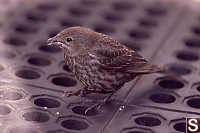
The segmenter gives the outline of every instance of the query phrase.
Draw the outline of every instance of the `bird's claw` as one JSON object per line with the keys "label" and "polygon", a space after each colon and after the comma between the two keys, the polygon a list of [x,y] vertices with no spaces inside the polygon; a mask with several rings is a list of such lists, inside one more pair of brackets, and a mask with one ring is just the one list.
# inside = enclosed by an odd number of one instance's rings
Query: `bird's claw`
{"label": "bird's claw", "polygon": [[106,103],[107,103],[108,99],[109,101],[110,99],[113,95],[115,93],[111,93],[110,95],[103,99],[103,101],[97,101],[100,103],[95,103],[95,104],[89,107],[85,110],[85,114],[87,114],[87,112],[93,109],[96,109],[97,111],[100,110],[101,107]]}
{"label": "bird's claw", "polygon": [[72,91],[65,91],[64,94],[64,96],[68,97],[75,96],[75,93]]}
{"label": "bird's claw", "polygon": [[79,96],[84,97],[86,93],[84,90],[80,89],[80,90],[73,92],[75,91],[65,91],[64,94],[66,97],[77,96]]}
{"label": "bird's claw", "polygon": [[97,110],[101,110],[100,109],[103,104],[101,103],[97,103],[87,108],[84,113],[85,113],[85,116],[88,112],[89,111],[93,109],[99,111]]}

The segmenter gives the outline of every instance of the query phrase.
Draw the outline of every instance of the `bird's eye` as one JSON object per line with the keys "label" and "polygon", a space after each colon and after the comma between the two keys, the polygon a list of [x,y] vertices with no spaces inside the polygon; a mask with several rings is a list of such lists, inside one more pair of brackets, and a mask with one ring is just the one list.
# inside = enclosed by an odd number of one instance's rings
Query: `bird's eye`
{"label": "bird's eye", "polygon": [[72,38],[68,37],[67,40],[67,42],[71,42],[72,40]]}

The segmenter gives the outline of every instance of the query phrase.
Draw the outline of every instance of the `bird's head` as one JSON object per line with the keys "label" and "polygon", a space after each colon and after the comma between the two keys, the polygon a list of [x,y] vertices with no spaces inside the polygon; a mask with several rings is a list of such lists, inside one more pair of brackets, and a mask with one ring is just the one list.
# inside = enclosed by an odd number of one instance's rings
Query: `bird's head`
{"label": "bird's head", "polygon": [[95,36],[96,32],[87,28],[79,27],[70,27],[72,28],[67,28],[63,30],[55,36],[51,38],[49,38],[47,42],[49,46],[50,45],[54,45],[58,46],[63,49],[64,49],[65,53],[69,55],[70,56],[75,56],[80,54],[84,52],[84,51],[89,49],[92,48],[93,43],[95,40]]}

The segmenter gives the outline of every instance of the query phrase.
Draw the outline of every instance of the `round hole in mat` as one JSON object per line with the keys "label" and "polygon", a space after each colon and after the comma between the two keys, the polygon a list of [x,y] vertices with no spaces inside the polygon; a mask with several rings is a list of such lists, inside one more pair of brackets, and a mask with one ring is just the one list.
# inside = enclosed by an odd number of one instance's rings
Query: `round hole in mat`
{"label": "round hole in mat", "polygon": [[95,109],[92,109],[86,112],[88,113],[85,114],[86,109],[88,109],[88,107],[86,106],[76,106],[72,108],[72,111],[77,114],[89,116],[97,115],[98,113],[99,112]]}
{"label": "round hole in mat", "polygon": [[24,119],[27,121],[42,122],[46,122],[50,119],[48,115],[45,113],[34,111],[30,112],[27,112],[23,114]]}
{"label": "round hole in mat", "polygon": [[132,4],[133,3],[123,1],[119,1],[119,2],[112,3],[114,4],[112,5],[115,10],[120,11],[129,11],[136,6]]}
{"label": "round hole in mat", "polygon": [[90,14],[89,10],[85,9],[86,8],[81,8],[79,7],[77,8],[73,7],[75,8],[70,8],[69,11],[71,15],[79,17],[84,16],[86,16]]}
{"label": "round hole in mat", "polygon": [[8,115],[11,111],[11,110],[8,106],[4,105],[0,105],[0,115]]}
{"label": "round hole in mat", "polygon": [[56,77],[55,77],[52,79],[52,83],[56,84],[55,85],[67,87],[71,86],[75,86],[76,85],[76,81],[75,80],[65,76],[58,76]]}
{"label": "round hole in mat", "polygon": [[42,11],[52,11],[57,9],[58,7],[59,6],[55,3],[44,3],[46,4],[41,4],[37,6],[37,10],[38,9]]}
{"label": "round hole in mat", "polygon": [[47,66],[51,64],[51,61],[47,59],[40,57],[32,57],[30,58],[26,61],[29,61],[27,62],[33,65],[40,66]]}
{"label": "round hole in mat", "polygon": [[162,88],[171,89],[179,89],[184,87],[184,85],[181,81],[174,79],[163,79],[159,81],[158,85],[162,87]]}
{"label": "round hole in mat", "polygon": [[7,90],[2,90],[1,92],[0,90],[0,95],[1,95],[0,99],[13,100],[19,100],[23,98],[23,95],[21,93],[13,91]]}
{"label": "round hole in mat", "polygon": [[95,25],[94,29],[97,33],[98,32],[105,34],[110,34],[116,31],[115,30],[115,29],[109,25],[101,24],[97,24],[99,25]]}
{"label": "round hole in mat", "polygon": [[179,122],[181,123],[177,123],[173,126],[175,130],[181,132],[185,132],[186,130],[186,123],[184,122]]}
{"label": "round hole in mat", "polygon": [[70,72],[71,72],[71,71],[68,66],[69,65],[64,65],[63,68],[65,71]]}
{"label": "round hole in mat", "polygon": [[126,46],[132,49],[133,50],[137,51],[141,51],[142,50],[141,45],[143,45],[132,41],[122,41],[121,43]]}
{"label": "round hole in mat", "polygon": [[199,36],[200,34],[200,27],[194,27],[193,26],[192,31],[194,34]]}
{"label": "round hole in mat", "polygon": [[32,12],[28,12],[25,17],[26,17],[26,19],[30,22],[36,23],[39,22],[43,22],[47,20],[47,16],[44,15],[44,14]]}
{"label": "round hole in mat", "polygon": [[106,13],[104,17],[105,19],[106,20],[110,22],[118,22],[124,19],[123,18],[121,15],[114,13]]}
{"label": "round hole in mat", "polygon": [[11,36],[10,37],[4,40],[4,42],[10,45],[15,46],[22,46],[26,45],[26,42],[22,39],[17,37]]}
{"label": "round hole in mat", "polygon": [[192,71],[189,67],[181,65],[175,64],[173,66],[172,64],[169,68],[169,70],[170,70],[178,74],[182,75],[186,75],[191,73]]}
{"label": "round hole in mat", "polygon": [[196,54],[192,52],[186,51],[181,51],[177,53],[176,57],[181,60],[188,61],[197,61],[199,58],[200,57]]}
{"label": "round hole in mat", "polygon": [[17,127],[12,129],[8,132],[11,133],[41,133],[32,128],[26,127]]}
{"label": "round hole in mat", "polygon": [[24,34],[35,33],[37,30],[31,26],[29,25],[19,24],[15,26],[15,30],[16,32]]}
{"label": "round hole in mat", "polygon": [[147,8],[146,10],[148,14],[148,15],[153,16],[163,16],[167,14],[165,13],[167,13],[165,9],[161,7],[149,7],[151,8]]}
{"label": "round hole in mat", "polygon": [[16,77],[17,76],[24,79],[36,79],[40,78],[40,74],[37,72],[33,70],[26,69],[22,69],[15,72]]}
{"label": "round hole in mat", "polygon": [[191,106],[189,107],[200,109],[200,98],[192,98],[187,101],[188,106]]}
{"label": "round hole in mat", "polygon": [[70,119],[68,120],[64,120],[61,124],[64,128],[74,130],[83,130],[88,128],[89,126],[86,122],[77,120]]}
{"label": "round hole in mat", "polygon": [[135,122],[139,125],[147,126],[150,127],[157,126],[161,125],[161,121],[157,118],[152,117],[148,116],[142,116],[144,117],[139,117],[135,119]]}
{"label": "round hole in mat", "polygon": [[177,99],[175,97],[169,94],[162,93],[158,93],[156,94],[152,94],[150,97],[150,98],[153,102],[160,103],[172,103]]}
{"label": "round hole in mat", "polygon": [[200,39],[198,38],[191,38],[184,41],[184,42],[186,46],[193,48],[200,48]]}
{"label": "round hole in mat", "polygon": [[53,99],[47,98],[39,98],[34,100],[34,104],[41,107],[53,108],[57,108],[61,106],[59,105],[61,105],[59,101]]}
{"label": "round hole in mat", "polygon": [[150,19],[140,19],[139,21],[139,25],[146,28],[152,28],[157,26],[158,24],[156,20]]}
{"label": "round hole in mat", "polygon": [[78,26],[82,25],[77,21],[69,19],[63,19],[61,20],[60,21],[60,25],[64,27],[69,27]]}
{"label": "round hole in mat", "polygon": [[137,29],[134,29],[130,31],[129,34],[130,37],[136,39],[146,39],[150,38],[150,36],[149,32]]}

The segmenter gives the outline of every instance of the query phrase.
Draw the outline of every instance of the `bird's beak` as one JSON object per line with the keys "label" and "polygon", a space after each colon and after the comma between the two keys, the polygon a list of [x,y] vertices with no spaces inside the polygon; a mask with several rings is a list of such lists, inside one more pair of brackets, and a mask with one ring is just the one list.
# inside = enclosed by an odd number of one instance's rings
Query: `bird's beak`
{"label": "bird's beak", "polygon": [[56,37],[50,38],[47,40],[47,45],[53,45],[61,47],[59,48],[64,48],[65,46],[64,42],[61,42],[63,41],[59,39],[55,36]]}
{"label": "bird's beak", "polygon": [[52,45],[53,43],[51,42],[53,42],[52,38],[49,38],[47,41],[47,45]]}

